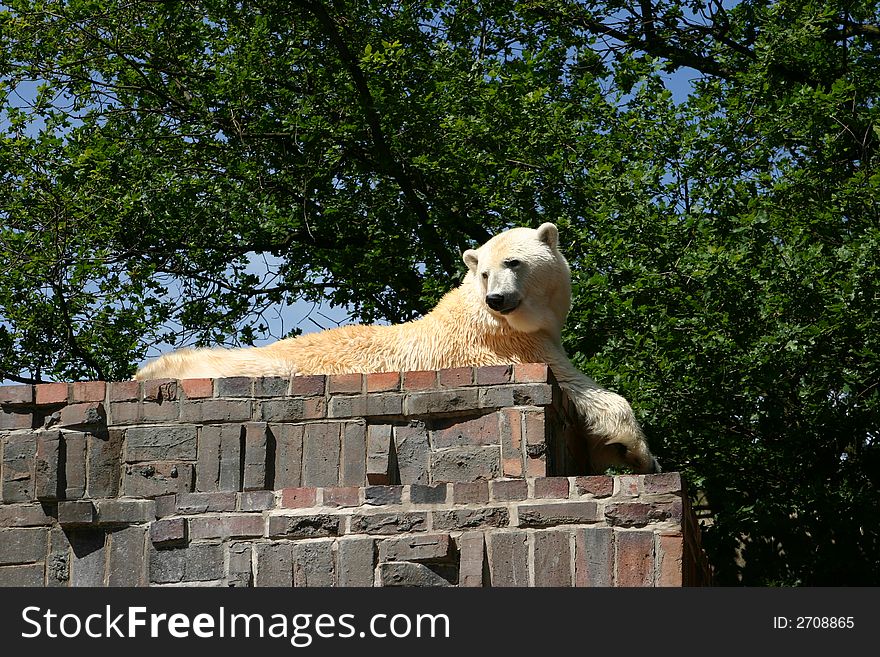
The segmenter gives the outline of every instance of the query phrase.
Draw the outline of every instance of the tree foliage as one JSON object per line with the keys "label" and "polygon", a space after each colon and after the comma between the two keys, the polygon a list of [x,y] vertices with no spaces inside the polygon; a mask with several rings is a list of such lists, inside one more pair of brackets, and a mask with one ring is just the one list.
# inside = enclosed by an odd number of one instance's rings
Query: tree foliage
{"label": "tree foliage", "polygon": [[[0,13],[0,252],[0,369],[7,380],[126,378],[151,347],[160,344],[252,342],[266,335],[265,310],[302,298],[351,305],[358,321],[403,321],[426,311],[463,273],[458,253],[505,227],[555,221],[561,226],[574,277],[574,309],[564,336],[569,353],[587,373],[631,399],[665,468],[682,470],[711,513],[703,537],[721,584],[880,584],[878,417],[880,272],[878,7],[864,0],[624,1],[535,0],[374,2],[368,0],[220,2],[10,1]],[[272,277],[255,276],[251,262],[270,257]],[[692,80],[688,97],[670,92],[670,80]]]}

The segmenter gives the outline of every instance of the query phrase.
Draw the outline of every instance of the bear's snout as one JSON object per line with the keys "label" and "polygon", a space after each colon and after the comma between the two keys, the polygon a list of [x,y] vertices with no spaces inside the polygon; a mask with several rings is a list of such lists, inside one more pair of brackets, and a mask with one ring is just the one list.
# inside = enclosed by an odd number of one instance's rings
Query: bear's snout
{"label": "bear's snout", "polygon": [[500,313],[505,314],[515,309],[519,304],[519,300],[513,297],[515,295],[507,295],[496,293],[486,295],[485,300],[488,307],[493,310]]}

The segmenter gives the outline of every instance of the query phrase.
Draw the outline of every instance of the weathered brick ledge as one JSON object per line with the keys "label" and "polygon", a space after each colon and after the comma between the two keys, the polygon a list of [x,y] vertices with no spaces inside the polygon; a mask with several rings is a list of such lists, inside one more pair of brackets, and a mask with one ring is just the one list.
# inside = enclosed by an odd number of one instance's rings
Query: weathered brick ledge
{"label": "weathered brick ledge", "polygon": [[248,378],[66,383],[0,387],[0,493],[0,586],[202,585],[347,586],[432,585],[484,586],[618,586],[691,585],[709,582],[698,530],[677,474],[587,476],[586,454],[574,433],[571,406],[544,364],[417,372],[252,379]]}

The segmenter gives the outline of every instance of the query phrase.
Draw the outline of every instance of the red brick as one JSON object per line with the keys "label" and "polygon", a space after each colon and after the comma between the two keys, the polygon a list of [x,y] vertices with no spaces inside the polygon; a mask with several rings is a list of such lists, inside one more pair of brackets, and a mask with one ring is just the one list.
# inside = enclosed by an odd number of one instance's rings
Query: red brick
{"label": "red brick", "polygon": [[513,365],[513,381],[519,383],[543,383],[550,381],[550,373],[548,365],[541,363],[518,363]]}
{"label": "red brick", "polygon": [[105,400],[106,388],[106,383],[102,381],[95,381],[91,382],[76,382],[71,385],[71,403],[94,402],[102,402]]}
{"label": "red brick", "polygon": [[192,399],[209,398],[213,397],[213,379],[207,378],[198,378],[194,379],[185,379],[180,381],[180,385],[183,390],[184,394],[187,399]]}
{"label": "red brick", "polygon": [[30,404],[34,402],[34,386],[30,385],[12,385],[10,386],[0,386],[0,404]]}
{"label": "red brick", "polygon": [[306,376],[296,376],[291,379],[291,396],[302,396],[306,397],[313,396],[323,396],[325,389],[325,381],[326,377],[323,375],[310,375]]}
{"label": "red brick", "polygon": [[454,482],[453,487],[453,504],[476,504],[488,502],[488,482],[484,481],[474,481],[472,482]]}
{"label": "red brick", "polygon": [[645,475],[643,479],[645,493],[676,493],[681,492],[683,487],[679,472],[671,472],[665,473]]}
{"label": "red brick", "polygon": [[609,476],[599,475],[594,476],[581,476],[575,478],[575,486],[576,490],[579,495],[591,495],[595,497],[607,497],[612,495],[614,482],[613,478]]}
{"label": "red brick", "polygon": [[286,488],[281,490],[281,508],[302,508],[315,506],[317,489],[312,487],[299,487],[297,488]]}
{"label": "red brick", "polygon": [[363,374],[334,374],[329,377],[327,388],[329,394],[341,393],[346,394],[357,394],[363,392]]}
{"label": "red brick", "polygon": [[186,521],[182,518],[169,518],[153,521],[150,526],[150,539],[153,544],[184,544],[187,540]]}
{"label": "red brick", "polygon": [[[506,458],[502,460],[502,466],[504,477],[521,477],[523,474],[523,470],[522,457],[517,457],[513,458]],[[540,476],[543,474],[543,469]]]}
{"label": "red brick", "polygon": [[506,479],[502,480],[494,480],[490,482],[490,486],[491,496],[493,501],[514,501],[525,500],[528,496],[528,487],[527,482],[523,479]]}
{"label": "red brick", "polygon": [[568,499],[569,495],[569,480],[565,477],[542,477],[534,480],[534,497],[541,499],[553,498],[556,499]]}
{"label": "red brick", "polygon": [[473,377],[473,368],[469,367],[457,368],[442,369],[438,371],[438,382],[440,387],[460,387],[472,385]]}
{"label": "red brick", "polygon": [[348,507],[352,507],[360,505],[359,496],[360,487],[352,486],[347,487],[325,487],[323,490],[323,506]]}
{"label": "red brick", "polygon": [[653,548],[654,543],[653,530],[614,531],[617,547],[617,561],[615,581],[615,585],[621,587],[635,587],[652,586],[654,577],[653,566],[654,559]]}
{"label": "red brick", "polygon": [[322,419],[326,418],[326,400],[322,397],[311,397],[302,400],[303,408],[302,417],[307,420],[312,419]]}
{"label": "red brick", "polygon": [[476,385],[496,385],[509,383],[511,376],[511,367],[508,365],[500,365],[498,366],[488,366],[478,367],[474,369],[474,377]]}
{"label": "red brick", "polygon": [[46,384],[38,384],[35,388],[35,400],[36,404],[50,404],[67,403],[68,399],[68,383],[48,383]]}
{"label": "red brick", "polygon": [[523,420],[524,437],[527,445],[533,445],[546,443],[547,432],[547,428],[545,420],[546,418],[544,411],[522,410]]}
{"label": "red brick", "polygon": [[668,535],[657,535],[658,567],[657,579],[655,585],[663,587],[681,587],[683,583],[683,553],[684,549],[683,538],[680,534]]}
{"label": "red brick", "polygon": [[396,391],[400,389],[400,373],[396,372],[384,372],[382,373],[372,373],[367,375],[366,380],[366,388],[367,392],[373,392]]}
{"label": "red brick", "polygon": [[525,473],[527,477],[545,477],[547,473],[546,468],[546,461],[544,456],[534,458],[530,457],[526,459],[526,471]]}
{"label": "red brick", "polygon": [[423,390],[435,388],[437,385],[437,372],[432,370],[426,371],[412,371],[403,373],[403,389],[408,391],[413,390]]}
{"label": "red brick", "polygon": [[122,382],[111,382],[109,386],[110,387],[109,402],[139,401],[141,386],[140,381],[124,381]]}

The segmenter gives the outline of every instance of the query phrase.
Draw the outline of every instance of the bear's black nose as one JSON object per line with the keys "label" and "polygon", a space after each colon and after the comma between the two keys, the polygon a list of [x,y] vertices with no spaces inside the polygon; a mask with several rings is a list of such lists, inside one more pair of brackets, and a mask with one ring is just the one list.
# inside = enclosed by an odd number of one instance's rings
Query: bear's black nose
{"label": "bear's black nose", "polygon": [[485,299],[488,306],[493,310],[500,311],[504,308],[505,304],[505,298],[503,294],[488,294]]}

